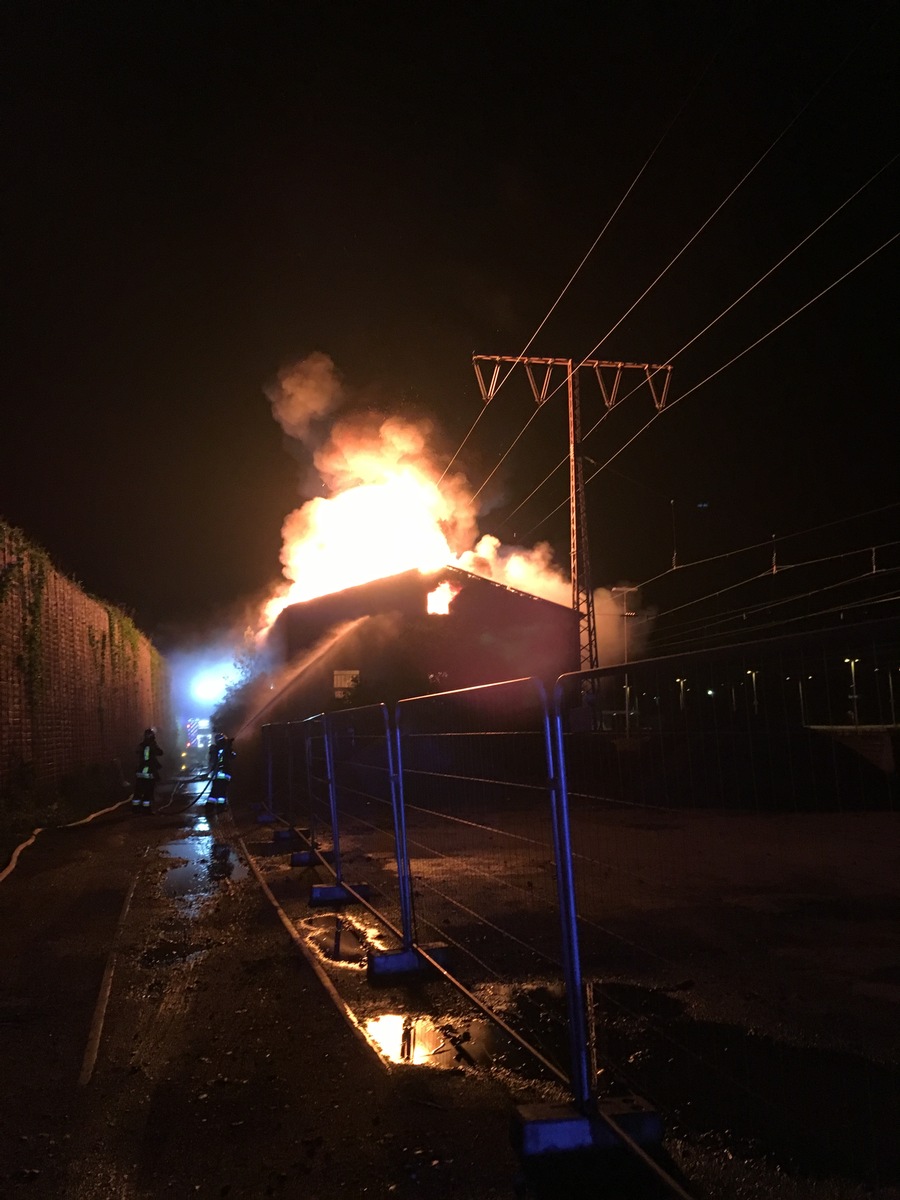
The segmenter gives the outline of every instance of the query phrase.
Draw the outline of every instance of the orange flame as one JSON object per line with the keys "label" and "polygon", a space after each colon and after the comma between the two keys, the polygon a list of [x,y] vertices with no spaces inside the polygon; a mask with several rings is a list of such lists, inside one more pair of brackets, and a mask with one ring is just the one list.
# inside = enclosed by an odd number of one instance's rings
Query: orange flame
{"label": "orange flame", "polygon": [[445,501],[436,485],[408,470],[383,483],[361,485],[328,499],[316,498],[289,516],[283,527],[284,544],[282,554],[285,576],[292,582],[284,595],[271,599],[264,610],[268,625],[285,606],[416,568],[427,573],[450,562],[454,557],[439,523],[448,516]]}
{"label": "orange flame", "polygon": [[264,605],[261,622],[264,633],[286,606],[413,569],[428,573],[446,565],[459,565],[470,571],[563,604],[571,603],[571,587],[553,560],[548,544],[528,550],[511,550],[489,535],[478,539],[473,496],[461,475],[442,477],[427,447],[428,426],[371,413],[340,420],[333,428],[328,443],[314,455],[315,467],[332,494],[312,499],[288,515],[282,527],[283,543],[281,557],[286,585]]}
{"label": "orange flame", "polygon": [[437,586],[433,591],[428,594],[426,606],[428,614],[437,615],[448,615],[451,603],[461,589],[446,581]]}

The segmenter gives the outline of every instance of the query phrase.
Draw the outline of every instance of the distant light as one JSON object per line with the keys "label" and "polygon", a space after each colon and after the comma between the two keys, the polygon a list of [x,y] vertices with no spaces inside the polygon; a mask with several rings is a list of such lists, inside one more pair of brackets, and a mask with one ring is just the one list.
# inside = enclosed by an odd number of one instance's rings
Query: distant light
{"label": "distant light", "polygon": [[[224,661],[214,666],[206,668],[195,675],[190,686],[191,697],[198,703],[210,706],[215,706],[222,702],[229,687],[238,681],[240,673],[234,662]],[[207,720],[206,727],[210,724]]]}
{"label": "distant light", "polygon": [[714,693],[713,689],[707,689],[707,695],[710,696],[714,695]]}

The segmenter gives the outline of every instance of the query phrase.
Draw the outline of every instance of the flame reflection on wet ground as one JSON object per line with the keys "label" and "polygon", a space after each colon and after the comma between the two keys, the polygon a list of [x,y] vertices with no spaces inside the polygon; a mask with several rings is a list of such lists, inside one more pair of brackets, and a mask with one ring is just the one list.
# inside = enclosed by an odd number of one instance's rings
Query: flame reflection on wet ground
{"label": "flame reflection on wet ground", "polygon": [[195,908],[215,894],[225,881],[239,882],[247,876],[248,869],[228,843],[218,841],[212,833],[207,818],[201,814],[183,836],[162,846],[161,853],[171,861],[162,882],[163,893],[190,908]]}

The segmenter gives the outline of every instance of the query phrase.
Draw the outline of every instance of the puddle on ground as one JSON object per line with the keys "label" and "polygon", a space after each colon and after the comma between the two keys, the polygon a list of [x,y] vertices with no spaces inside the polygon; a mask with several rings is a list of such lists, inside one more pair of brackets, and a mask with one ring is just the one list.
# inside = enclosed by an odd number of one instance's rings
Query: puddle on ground
{"label": "puddle on ground", "polygon": [[[390,1062],[450,1069],[464,1066],[504,1070],[536,1080],[549,1078],[535,1058],[487,1017],[444,1016],[439,1018],[391,1011],[356,1019],[374,1049]],[[357,917],[327,912],[303,920],[299,927],[307,943],[318,956],[332,965],[362,969],[371,950],[382,953],[389,949],[382,930],[377,926],[363,924]],[[367,1001],[366,1010],[371,1014],[372,1004]]]}
{"label": "puddle on ground", "polygon": [[620,1067],[634,1091],[651,1096],[658,1105],[686,1128],[723,1135],[749,1155],[763,1148],[784,1167],[817,1177],[839,1176],[869,1184],[900,1176],[900,1146],[895,1135],[900,1119],[900,1066],[877,1062],[851,1050],[791,1044],[740,1026],[693,1018],[680,1001],[660,990],[610,981],[596,990],[594,1016],[600,1057]]}
{"label": "puddle on ground", "polygon": [[[595,982],[594,1032],[599,1058],[598,1088],[602,1097],[630,1091],[649,1096],[671,1122],[701,1137],[721,1136],[742,1153],[773,1157],[781,1168],[818,1178],[841,1176],[867,1183],[900,1173],[900,1146],[895,1139],[900,1116],[900,1068],[895,1064],[878,1063],[851,1052],[780,1042],[749,1029],[694,1019],[679,998],[662,989],[599,981]],[[386,1001],[391,1010],[378,1013],[369,991],[359,1024],[372,1045],[388,1062],[448,1069],[472,1067],[500,1071],[535,1083],[552,1077],[527,1050],[485,1016],[416,1016],[421,1000],[411,991],[409,1009],[399,1012],[396,986]],[[481,990],[479,998],[553,1062],[569,1061],[564,989],[554,983],[528,987],[492,983]],[[365,937],[348,938],[346,917],[317,917],[319,950],[341,921],[340,954],[365,959]]]}
{"label": "puddle on ground", "polygon": [[535,1061],[499,1028],[487,1019],[415,1017],[409,1014],[388,1013],[363,1020],[362,1027],[367,1037],[379,1053],[391,1063],[431,1066],[440,1069],[453,1069],[463,1067],[498,1068],[535,1078]]}
{"label": "puddle on ground", "polygon": [[196,961],[203,957],[207,952],[207,948],[201,948],[183,943],[161,939],[156,945],[145,950],[140,959],[140,963],[143,967],[150,968],[161,966],[171,967],[177,964],[184,964]]}
{"label": "puddle on ground", "polygon": [[198,817],[190,833],[186,836],[161,847],[161,853],[176,861],[168,869],[162,883],[163,893],[190,906],[195,905],[216,892],[222,882],[229,880],[237,882],[247,877],[248,869],[228,844],[216,840],[210,832],[210,827],[206,817]]}
{"label": "puddle on ground", "polygon": [[371,948],[381,953],[387,948],[381,930],[375,926],[365,926],[359,920],[331,913],[308,918],[301,923],[302,929],[308,943],[321,957],[334,964],[360,967],[364,965],[367,955]]}

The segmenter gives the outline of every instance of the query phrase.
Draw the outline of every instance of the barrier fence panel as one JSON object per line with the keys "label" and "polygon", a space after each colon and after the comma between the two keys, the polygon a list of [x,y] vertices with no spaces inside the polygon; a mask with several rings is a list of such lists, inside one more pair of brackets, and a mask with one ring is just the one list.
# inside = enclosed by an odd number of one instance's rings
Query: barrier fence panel
{"label": "barrier fence panel", "polygon": [[294,721],[288,723],[287,741],[289,788],[289,803],[287,813],[287,820],[290,827],[304,831],[313,845],[317,842],[314,816],[309,799],[308,788],[308,768],[305,721]]}
{"label": "barrier fence panel", "polygon": [[291,803],[292,775],[288,745],[289,735],[289,725],[285,723],[271,723],[263,726],[261,732],[265,772],[265,784],[266,808],[272,816],[287,821]]}
{"label": "barrier fence panel", "polygon": [[393,739],[389,713],[386,704],[375,704],[360,708],[341,710],[329,714],[326,719],[327,734],[331,749],[335,808],[340,836],[341,859],[345,880],[366,882],[370,905],[393,931],[407,950],[412,945],[413,931],[410,907],[409,877],[405,867],[402,819],[397,791]]}
{"label": "barrier fence panel", "polygon": [[[566,1000],[581,1012],[576,948],[564,925],[566,872],[559,869],[562,822],[557,821],[547,706],[542,686],[531,678],[401,701],[396,708],[398,760],[419,946],[442,942],[447,948],[448,973],[489,1013],[513,1029],[556,1076],[568,1082],[583,1075],[584,1041],[571,1048],[572,1023]],[[574,977],[574,997],[565,984]]]}
{"label": "barrier fence panel", "polygon": [[293,733],[294,761],[297,767],[298,789],[302,787],[303,795],[297,807],[297,824],[308,828],[311,847],[324,856],[340,882],[340,864],[339,843],[332,825],[331,765],[324,714],[317,714],[299,722],[290,723]]}
{"label": "barrier fence panel", "polygon": [[598,1055],[609,1079],[624,1081],[656,1103],[674,1126],[771,1153],[785,1166],[881,1186],[900,1177],[896,1009],[900,888],[894,688],[900,680],[898,639],[849,629],[834,637],[800,638],[624,665],[560,679],[554,699],[554,724],[570,816],[582,967],[591,988]]}

